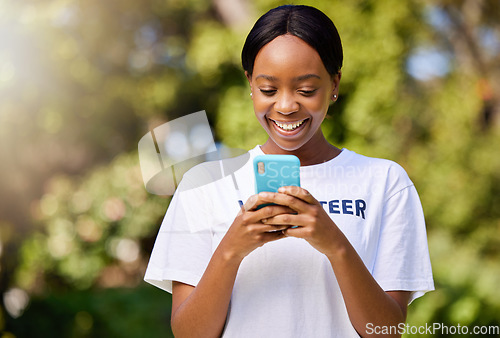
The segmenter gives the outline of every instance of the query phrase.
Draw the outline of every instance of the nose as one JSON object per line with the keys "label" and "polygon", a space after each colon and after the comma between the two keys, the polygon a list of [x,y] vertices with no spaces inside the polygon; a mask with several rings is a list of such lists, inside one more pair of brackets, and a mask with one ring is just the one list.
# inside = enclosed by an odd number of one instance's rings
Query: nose
{"label": "nose", "polygon": [[277,97],[277,100],[274,107],[277,112],[283,115],[289,115],[299,110],[299,105],[297,101],[295,99],[293,94],[289,93],[283,93]]}

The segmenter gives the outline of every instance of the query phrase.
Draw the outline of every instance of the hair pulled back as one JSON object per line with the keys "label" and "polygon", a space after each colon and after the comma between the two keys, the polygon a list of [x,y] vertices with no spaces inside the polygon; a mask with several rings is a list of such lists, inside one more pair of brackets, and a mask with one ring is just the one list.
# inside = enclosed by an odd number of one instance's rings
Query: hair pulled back
{"label": "hair pulled back", "polygon": [[302,5],[284,5],[272,9],[259,18],[248,35],[242,50],[242,63],[243,69],[251,75],[253,72],[254,62],[258,53],[265,45],[281,35],[290,34],[296,36],[304,41],[317,51],[328,73],[333,76],[339,72],[342,66],[343,58],[343,54],[341,40],[337,30],[331,19],[321,11],[313,7]]}

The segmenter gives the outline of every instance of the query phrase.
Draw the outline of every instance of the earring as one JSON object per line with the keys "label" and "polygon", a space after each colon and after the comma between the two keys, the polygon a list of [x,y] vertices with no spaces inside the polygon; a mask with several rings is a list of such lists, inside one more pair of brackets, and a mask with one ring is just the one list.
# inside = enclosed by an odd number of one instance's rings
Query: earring
{"label": "earring", "polygon": [[251,99],[253,97],[253,93],[251,91],[250,95]]}
{"label": "earring", "polygon": [[335,93],[333,96],[333,100],[336,100],[337,99],[337,95]]}

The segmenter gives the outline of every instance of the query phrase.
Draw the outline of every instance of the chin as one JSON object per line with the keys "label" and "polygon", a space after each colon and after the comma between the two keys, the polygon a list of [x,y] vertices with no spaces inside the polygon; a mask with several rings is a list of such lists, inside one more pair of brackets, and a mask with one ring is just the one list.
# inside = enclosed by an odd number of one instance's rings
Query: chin
{"label": "chin", "polygon": [[293,152],[298,150],[304,146],[307,142],[293,143],[289,144],[281,142],[277,142],[274,138],[271,137],[271,139],[276,146],[284,151],[289,152]]}

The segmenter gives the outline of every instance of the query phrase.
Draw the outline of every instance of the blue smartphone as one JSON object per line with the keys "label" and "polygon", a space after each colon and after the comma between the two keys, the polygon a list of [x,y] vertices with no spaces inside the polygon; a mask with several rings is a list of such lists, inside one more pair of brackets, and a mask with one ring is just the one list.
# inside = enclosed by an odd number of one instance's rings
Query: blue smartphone
{"label": "blue smartphone", "polygon": [[300,186],[300,160],[295,155],[260,155],[255,157],[253,161],[255,178],[256,193],[265,191],[272,192],[277,192],[280,187],[285,186]]}

